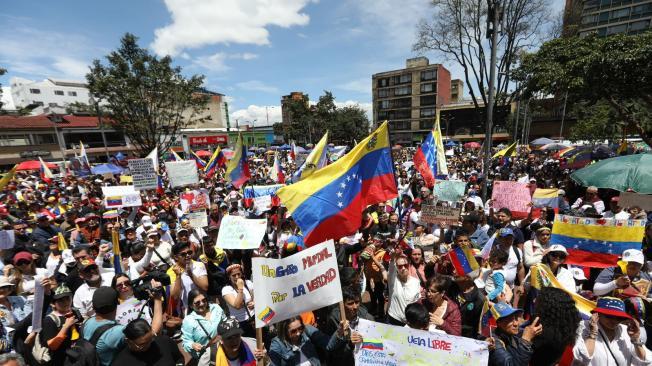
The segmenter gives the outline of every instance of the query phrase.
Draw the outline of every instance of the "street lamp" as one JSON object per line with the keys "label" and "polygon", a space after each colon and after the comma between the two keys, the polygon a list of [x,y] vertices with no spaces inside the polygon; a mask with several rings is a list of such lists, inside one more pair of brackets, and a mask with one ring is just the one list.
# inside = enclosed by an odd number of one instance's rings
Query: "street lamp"
{"label": "street lamp", "polygon": [[103,125],[101,115],[101,111],[99,107],[99,102],[100,98],[101,97],[97,96],[97,100],[92,96],[94,95],[90,95],[89,100],[89,104],[94,104],[96,111],[97,114],[100,131],[102,138],[105,152],[107,160],[108,163],[110,159],[105,133],[103,127]]}

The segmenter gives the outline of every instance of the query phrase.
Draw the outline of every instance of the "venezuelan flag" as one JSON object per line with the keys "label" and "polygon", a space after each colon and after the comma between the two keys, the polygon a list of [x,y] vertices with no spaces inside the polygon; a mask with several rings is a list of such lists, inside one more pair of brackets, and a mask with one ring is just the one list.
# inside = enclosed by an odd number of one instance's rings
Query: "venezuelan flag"
{"label": "venezuelan flag", "polygon": [[374,350],[381,350],[381,352],[384,348],[384,346],[381,340],[373,339],[365,339],[361,345],[361,348],[365,349]]}
{"label": "venezuelan flag", "polygon": [[117,274],[125,272],[122,266],[121,255],[119,243],[119,232],[115,229],[113,229],[112,232],[113,255],[113,262],[116,275]]}
{"label": "venezuelan flag", "polygon": [[206,165],[206,162],[202,159],[191,149],[189,151],[190,156],[195,162],[198,169],[204,169]]}
{"label": "venezuelan flag", "polygon": [[274,163],[272,168],[270,172],[270,177],[276,182],[281,184],[285,183],[285,175],[280,164],[280,162],[278,156],[278,151],[277,151],[274,156]]}
{"label": "venezuelan flag", "polygon": [[57,236],[58,242],[58,250],[62,252],[62,251],[67,249],[69,248],[67,243],[62,233],[60,231]]}
{"label": "venezuelan flag", "polygon": [[212,155],[208,162],[203,169],[205,174],[210,178],[214,175],[218,168],[226,166],[226,159],[219,146],[217,148]]}
{"label": "venezuelan flag", "polygon": [[277,193],[283,203],[288,209],[303,232],[306,244],[310,246],[331,239],[336,239],[355,233],[358,229],[362,220],[362,212],[368,205],[386,201],[398,197],[393,168],[388,131],[388,123],[384,122],[381,126],[345,156],[334,163],[315,172],[309,177],[299,182],[280,189]]}
{"label": "venezuelan flag", "polygon": [[169,150],[170,156],[171,156],[173,161],[183,161],[183,160],[174,150],[170,149]]}
{"label": "venezuelan flag", "polygon": [[306,178],[312,174],[313,172],[326,166],[328,162],[327,156],[328,130],[325,134],[310,153],[303,164],[298,171],[294,173],[293,177],[293,181],[297,182],[298,181]]}
{"label": "venezuelan flag", "polygon": [[241,133],[239,134],[235,148],[233,158],[228,163],[226,173],[227,182],[231,182],[235,188],[239,188],[251,178],[251,176],[247,160],[246,147],[244,146]]}
{"label": "venezuelan flag", "polygon": [[492,159],[499,157],[512,157],[516,156],[516,151],[517,143],[516,141],[514,142],[504,149],[499,151],[495,154],[493,155]]}
{"label": "venezuelan flag", "polygon": [[496,327],[496,320],[499,316],[498,314],[494,315],[495,312],[492,306],[487,299],[485,299],[481,313],[481,316],[479,324],[478,333],[485,337],[491,337],[492,333],[491,329]]}
{"label": "venezuelan flag", "polygon": [[14,167],[6,174],[0,180],[0,190],[2,189],[9,184],[9,183],[14,177],[16,173],[16,170],[18,165],[14,165]]}
{"label": "venezuelan flag", "polygon": [[479,268],[477,261],[475,258],[471,249],[467,247],[456,247],[448,252],[449,257],[454,268],[457,274],[461,276],[468,274]]}
{"label": "venezuelan flag", "polygon": [[39,157],[40,165],[40,179],[44,181],[47,185],[51,184],[53,178],[53,174],[42,159],[43,158]]}
{"label": "venezuelan flag", "polygon": [[566,260],[566,264],[572,264],[591,267],[603,268],[615,266],[621,253],[628,249],[636,249],[640,250],[643,237],[646,220],[624,220],[587,218],[564,215],[556,215],[552,231],[551,244],[562,244],[567,250],[569,254]]}
{"label": "venezuelan flag", "polygon": [[437,111],[436,120],[433,129],[428,135],[417,150],[413,158],[414,163],[416,168],[422,176],[426,184],[430,187],[434,186],[436,177],[439,175],[448,175],[447,167],[445,157],[445,153],[441,136],[439,117],[440,116],[439,111]]}
{"label": "venezuelan flag", "polygon": [[530,283],[533,288],[540,290],[544,287],[554,287],[562,290],[569,294],[573,298],[575,305],[581,316],[585,319],[590,318],[592,310],[596,307],[596,303],[585,298],[563,287],[556,278],[555,276],[547,265],[539,263],[530,267]]}
{"label": "venezuelan flag", "polygon": [[537,188],[532,196],[532,200],[533,206],[538,208],[547,207],[558,208],[558,189],[555,188],[551,189],[543,189]]}
{"label": "venezuelan flag", "polygon": [[271,321],[276,314],[275,313],[270,307],[266,307],[258,316],[260,320],[267,324]]}

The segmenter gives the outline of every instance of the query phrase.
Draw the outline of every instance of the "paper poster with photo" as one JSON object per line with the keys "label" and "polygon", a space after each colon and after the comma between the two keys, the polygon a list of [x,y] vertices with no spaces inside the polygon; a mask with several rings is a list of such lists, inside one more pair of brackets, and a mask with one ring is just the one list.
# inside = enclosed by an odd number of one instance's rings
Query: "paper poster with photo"
{"label": "paper poster with photo", "polygon": [[128,160],[128,164],[134,187],[137,190],[157,189],[158,185],[158,177],[152,159],[146,158],[141,159],[132,159]]}
{"label": "paper poster with photo", "polygon": [[166,171],[170,182],[171,187],[180,187],[197,184],[199,182],[197,169],[196,162],[192,160],[185,161],[165,162]]}
{"label": "paper poster with photo", "polygon": [[496,211],[501,208],[506,207],[512,212],[512,217],[516,219],[521,219],[527,217],[531,207],[532,198],[528,184],[521,183],[510,181],[495,181],[493,185],[492,202],[492,206]]}
{"label": "paper poster with photo", "polygon": [[402,327],[360,319],[357,331],[363,336],[363,342],[354,354],[356,366],[400,366],[404,365],[417,366],[444,365],[454,366],[487,365],[489,356],[488,343],[470,338],[449,335],[443,332],[437,333],[406,327]]}
{"label": "paper poster with photo", "polygon": [[135,190],[133,186],[111,186],[107,187],[101,187],[104,197],[104,204],[107,209],[115,209],[125,207],[137,207],[142,205],[140,192]]}
{"label": "paper poster with photo", "polygon": [[248,219],[238,216],[229,215],[222,218],[217,240],[217,246],[224,249],[238,249],[242,250],[249,249],[258,249],[266,232],[267,224],[267,219]]}
{"label": "paper poster with photo", "polygon": [[187,190],[180,194],[180,202],[182,210],[185,213],[193,211],[203,210],[210,209],[210,203],[211,205],[210,196],[208,190],[201,188],[203,189]]}
{"label": "paper poster with photo", "polygon": [[342,301],[342,294],[335,249],[333,240],[329,240],[282,259],[277,259],[258,257],[252,258],[252,278],[254,283],[255,313],[256,328],[273,324],[305,312],[321,308]]}

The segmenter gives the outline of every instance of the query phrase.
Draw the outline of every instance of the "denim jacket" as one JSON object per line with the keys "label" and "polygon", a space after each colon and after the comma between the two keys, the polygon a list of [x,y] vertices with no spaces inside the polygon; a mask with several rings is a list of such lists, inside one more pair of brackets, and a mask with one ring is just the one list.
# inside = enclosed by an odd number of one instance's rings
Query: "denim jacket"
{"label": "denim jacket", "polygon": [[[193,342],[206,346],[212,338],[216,336],[219,323],[226,318],[222,309],[216,304],[210,304],[208,309],[212,313],[209,321],[202,316],[193,311],[193,312],[185,317],[182,323],[181,332],[182,330],[182,337],[181,337],[184,350],[190,354],[195,359],[199,358],[200,354],[194,351],[192,347]],[[210,336],[210,337],[205,333],[204,328]]]}
{"label": "denim jacket", "polygon": [[495,337],[495,349],[489,352],[489,366],[526,366],[529,364],[533,351],[532,344],[526,341],[521,338],[521,332],[516,336],[507,335],[499,331],[498,331]]}
{"label": "denim jacket", "polygon": [[316,347],[323,349],[329,352],[339,349],[346,343],[346,340],[337,336],[335,331],[331,337],[316,328],[309,325],[305,325],[305,329],[301,337],[300,345],[296,347],[289,344],[277,336],[271,342],[269,355],[274,366],[293,366],[299,364],[300,356],[299,349],[313,366],[321,366]]}

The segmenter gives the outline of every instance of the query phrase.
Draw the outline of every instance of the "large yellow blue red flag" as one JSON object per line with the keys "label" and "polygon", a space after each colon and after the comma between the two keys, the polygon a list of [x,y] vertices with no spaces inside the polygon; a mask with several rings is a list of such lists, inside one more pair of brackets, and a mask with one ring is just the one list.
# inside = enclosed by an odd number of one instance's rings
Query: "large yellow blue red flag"
{"label": "large yellow blue red flag", "polygon": [[502,157],[512,157],[516,156],[516,152],[517,142],[515,141],[507,147],[499,151],[493,155],[492,160],[493,158]]}
{"label": "large yellow blue red flag", "polygon": [[413,160],[416,168],[423,178],[428,187],[433,187],[437,176],[447,176],[448,172],[440,127],[440,114],[437,110],[436,120],[432,131],[424,140],[419,148],[415,153]]}
{"label": "large yellow blue red flag", "polygon": [[565,288],[558,280],[547,265],[539,263],[530,267],[530,285],[540,291],[544,287],[554,287],[562,290],[569,294],[575,303],[577,309],[583,318],[588,319],[591,315],[591,311],[596,307],[596,303],[585,298],[570,289]]}
{"label": "large yellow blue red flag", "polygon": [[329,239],[337,239],[355,233],[361,224],[363,210],[369,205],[393,199],[398,195],[394,176],[387,122],[384,122],[380,127],[356,146],[346,155],[334,163],[316,171],[306,179],[278,190],[277,194],[301,229],[304,236],[304,242],[308,245],[314,245]]}
{"label": "large yellow blue red flag", "polygon": [[228,163],[226,173],[226,180],[231,183],[238,189],[251,178],[251,174],[249,168],[247,160],[247,151],[242,139],[242,135],[239,135],[234,150],[234,155]]}

